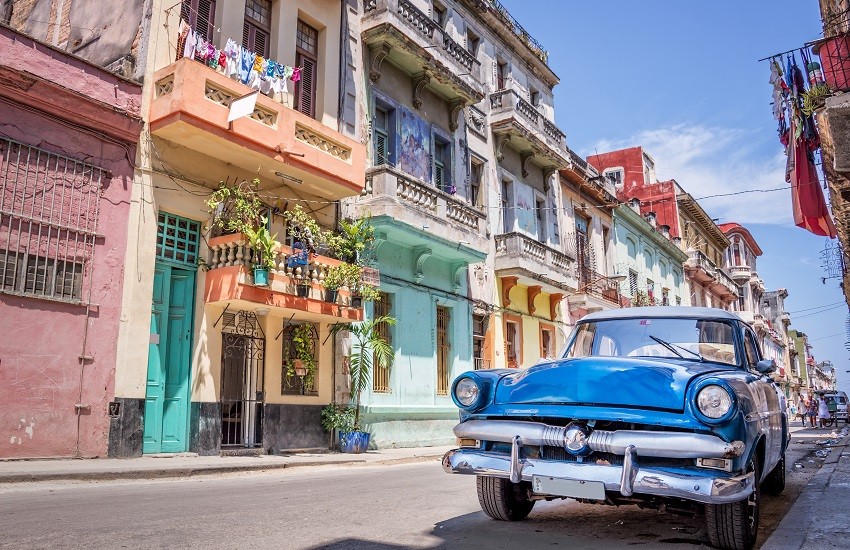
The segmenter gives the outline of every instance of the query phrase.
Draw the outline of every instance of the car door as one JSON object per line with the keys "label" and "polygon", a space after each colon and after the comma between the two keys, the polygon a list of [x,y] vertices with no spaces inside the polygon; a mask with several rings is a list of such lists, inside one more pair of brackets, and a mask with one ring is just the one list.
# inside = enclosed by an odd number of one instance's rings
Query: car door
{"label": "car door", "polygon": [[779,459],[782,452],[785,429],[785,424],[782,412],[783,408],[778,389],[769,374],[764,374],[757,372],[756,365],[762,358],[757,339],[750,326],[745,326],[743,335],[745,356],[745,361],[750,372],[753,376],[751,383],[752,393],[757,400],[756,407],[759,417],[759,432],[765,436],[765,460],[762,475],[767,475]]}

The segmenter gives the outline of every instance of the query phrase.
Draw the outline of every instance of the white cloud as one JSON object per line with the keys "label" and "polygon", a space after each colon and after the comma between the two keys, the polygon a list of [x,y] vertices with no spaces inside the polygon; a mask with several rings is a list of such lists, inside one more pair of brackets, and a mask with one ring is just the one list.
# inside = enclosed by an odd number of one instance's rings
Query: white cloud
{"label": "white cloud", "polygon": [[[763,147],[764,135],[755,136],[741,129],[682,124],[665,128],[646,130],[626,140],[601,141],[594,146],[596,152],[612,151],[640,145],[655,159],[657,178],[662,181],[674,179],[695,198],[753,189],[770,189],[787,186],[784,176],[785,160],[781,144],[775,140],[775,155],[766,155],[758,149]],[[720,218],[719,223],[731,222],[793,225],[790,189],[765,193],[750,193],[702,199],[698,202],[714,218]]]}

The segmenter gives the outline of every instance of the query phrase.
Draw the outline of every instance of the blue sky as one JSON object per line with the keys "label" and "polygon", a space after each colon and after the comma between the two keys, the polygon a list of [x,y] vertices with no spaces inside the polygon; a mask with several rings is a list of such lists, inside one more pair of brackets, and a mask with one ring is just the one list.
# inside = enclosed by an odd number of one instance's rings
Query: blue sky
{"label": "blue sky", "polygon": [[[677,0],[609,0],[603,3],[574,0],[500,0],[521,23],[550,53],[550,65],[562,81],[555,89],[556,124],[566,133],[568,145],[582,156],[641,144],[654,158],[660,179],[675,179],[696,198],[749,189],[784,188],[784,154],[770,109],[769,66],[761,58],[799,47],[822,36],[817,0],[776,0],[697,2]],[[748,227],[764,251],[756,266],[768,289],[785,288],[790,292],[785,306],[792,314],[792,327],[809,334],[817,361],[829,359],[835,362],[840,388],[850,392],[850,353],[845,349],[847,309],[837,279],[820,280],[826,276],[820,255],[828,240],[795,227],[792,223],[790,190],[702,199],[699,203],[721,223],[736,221]],[[836,303],[832,309],[809,309]]]}

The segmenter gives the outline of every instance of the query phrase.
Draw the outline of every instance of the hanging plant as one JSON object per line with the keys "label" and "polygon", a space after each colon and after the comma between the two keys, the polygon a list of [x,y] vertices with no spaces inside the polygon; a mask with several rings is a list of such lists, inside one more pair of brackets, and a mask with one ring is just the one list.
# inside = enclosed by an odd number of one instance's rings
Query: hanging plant
{"label": "hanging plant", "polygon": [[261,213],[266,207],[257,193],[259,186],[260,180],[256,178],[249,183],[244,180],[235,186],[221,181],[219,187],[205,202],[211,217],[210,228],[224,233],[247,233],[247,229],[256,229],[261,223]]}
{"label": "hanging plant", "polygon": [[[313,327],[309,324],[300,324],[293,327],[291,339],[294,357],[288,358],[285,363],[285,373],[288,378],[300,377],[302,384],[302,392],[313,388],[317,366],[314,353]],[[302,370],[303,374],[297,371]]]}
{"label": "hanging plant", "polygon": [[293,243],[302,243],[305,249],[314,254],[316,248],[327,241],[329,236],[327,232],[321,228],[315,219],[299,205],[296,205],[293,210],[288,210],[282,213],[287,223],[287,232],[293,239]]}
{"label": "hanging plant", "polygon": [[802,93],[802,111],[807,116],[811,116],[816,110],[824,105],[825,99],[831,95],[831,89],[825,84],[819,84]]}

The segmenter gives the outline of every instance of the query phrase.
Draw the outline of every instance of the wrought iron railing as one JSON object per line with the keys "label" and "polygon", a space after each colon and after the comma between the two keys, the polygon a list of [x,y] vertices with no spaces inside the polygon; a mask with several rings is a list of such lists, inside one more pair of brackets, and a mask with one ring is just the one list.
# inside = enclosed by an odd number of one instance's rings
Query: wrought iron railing
{"label": "wrought iron railing", "polygon": [[491,360],[489,359],[478,357],[473,358],[474,362],[474,370],[482,370],[491,368]]}
{"label": "wrought iron railing", "polygon": [[689,253],[689,259],[688,263],[693,267],[703,269],[709,276],[715,277],[717,269],[716,264],[708,258],[705,254],[698,250],[691,250]]}
{"label": "wrought iron railing", "polygon": [[543,63],[548,63],[548,53],[540,42],[533,38],[528,32],[510,13],[498,0],[484,0],[492,8],[499,18],[512,32],[516,36],[536,55]]}
{"label": "wrought iron railing", "polygon": [[541,140],[554,145],[565,158],[569,154],[566,146],[565,135],[554,123],[544,117],[541,112],[530,103],[524,99],[513,89],[506,89],[490,93],[491,116],[500,112],[511,111],[518,113],[521,119],[525,120],[528,126],[538,132]]}
{"label": "wrought iron railing", "polygon": [[620,300],[619,287],[619,283],[611,278],[585,267],[579,267],[578,271],[579,279],[579,291],[584,293],[597,296],[615,304],[619,304]]}

